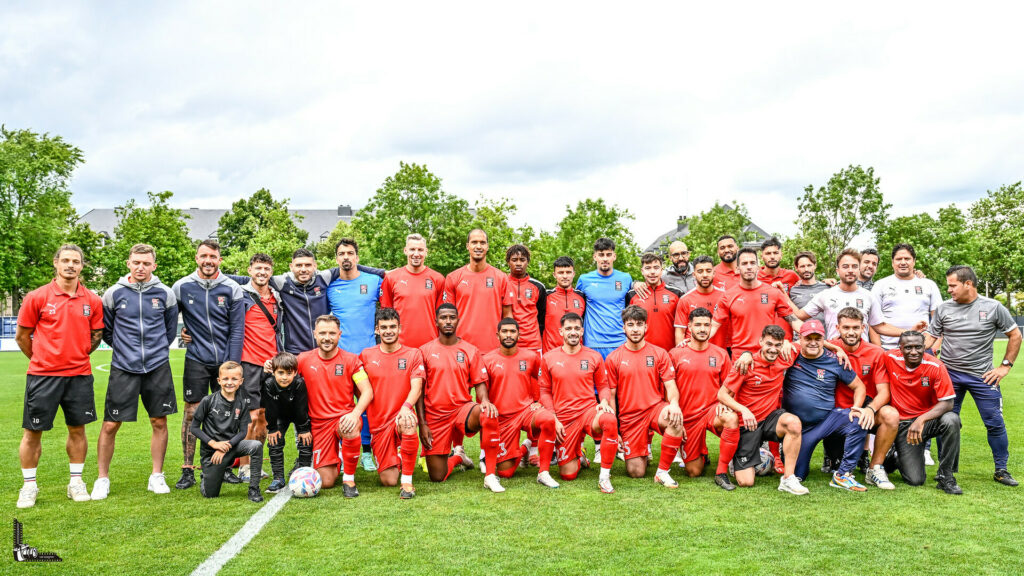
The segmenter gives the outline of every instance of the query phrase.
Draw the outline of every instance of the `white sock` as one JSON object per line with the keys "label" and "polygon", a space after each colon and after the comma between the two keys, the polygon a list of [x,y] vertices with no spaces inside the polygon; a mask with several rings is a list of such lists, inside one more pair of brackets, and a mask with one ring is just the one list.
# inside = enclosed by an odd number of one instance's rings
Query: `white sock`
{"label": "white sock", "polygon": [[36,478],[37,468],[22,468],[23,480],[25,484],[36,484]]}
{"label": "white sock", "polygon": [[539,448],[531,446],[529,448],[529,456],[535,456],[539,455]]}
{"label": "white sock", "polygon": [[342,477],[343,482],[354,482],[355,478],[354,474],[343,474]]}
{"label": "white sock", "polygon": [[84,463],[69,463],[70,473],[70,477],[72,481],[77,478],[81,479],[82,474],[84,467]]}
{"label": "white sock", "polygon": [[599,475],[599,479],[603,480],[606,479],[610,479],[611,468],[601,468],[600,471]]}
{"label": "white sock", "polygon": [[656,471],[656,475],[661,474],[667,474],[669,471],[670,470],[659,468]]}
{"label": "white sock", "polygon": [[408,475],[402,474],[400,477],[400,483],[403,484],[412,484],[413,478],[412,474]]}

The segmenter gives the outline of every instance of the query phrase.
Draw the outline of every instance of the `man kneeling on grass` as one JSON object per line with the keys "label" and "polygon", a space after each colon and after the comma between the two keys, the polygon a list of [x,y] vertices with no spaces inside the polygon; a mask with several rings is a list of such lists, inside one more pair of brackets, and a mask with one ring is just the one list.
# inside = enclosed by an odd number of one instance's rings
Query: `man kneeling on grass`
{"label": "man kneeling on grass", "polygon": [[207,498],[218,497],[225,472],[237,457],[250,455],[250,483],[247,497],[254,502],[262,502],[263,498],[260,492],[263,452],[263,444],[257,440],[245,440],[250,418],[249,408],[244,398],[238,397],[237,392],[243,381],[243,372],[240,363],[229,361],[220,365],[218,379],[220,390],[203,398],[196,408],[190,431],[201,443],[200,449],[202,473],[200,492]]}

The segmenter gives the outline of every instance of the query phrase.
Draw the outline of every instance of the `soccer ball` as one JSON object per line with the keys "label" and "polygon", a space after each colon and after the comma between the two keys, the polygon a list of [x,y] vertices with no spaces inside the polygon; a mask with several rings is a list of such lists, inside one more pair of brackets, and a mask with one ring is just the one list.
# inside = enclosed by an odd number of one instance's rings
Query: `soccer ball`
{"label": "soccer ball", "polygon": [[322,481],[318,472],[314,469],[310,467],[302,467],[295,470],[290,477],[288,486],[293,495],[300,498],[308,498],[315,497],[320,491],[322,485]]}
{"label": "soccer ball", "polygon": [[[755,475],[758,476],[769,476],[774,470],[774,458],[771,453],[766,447],[762,446],[759,450],[761,463],[754,467]],[[733,461],[730,461],[728,466],[729,474],[735,476]]]}

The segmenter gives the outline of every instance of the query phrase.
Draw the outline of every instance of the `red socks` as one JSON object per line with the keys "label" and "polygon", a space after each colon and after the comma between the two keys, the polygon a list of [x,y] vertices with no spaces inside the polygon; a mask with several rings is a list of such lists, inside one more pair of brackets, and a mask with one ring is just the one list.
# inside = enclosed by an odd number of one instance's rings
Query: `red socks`
{"label": "red socks", "polygon": [[533,427],[531,427],[531,432],[535,428],[539,430],[536,440],[532,440],[538,448],[539,468],[539,472],[544,472],[549,471],[551,460],[555,447],[556,432],[555,428],[555,417],[548,410],[541,410],[536,413]]}
{"label": "red socks", "polygon": [[670,470],[673,461],[679,450],[682,440],[682,436],[674,436],[666,434],[662,438],[660,459],[658,469],[663,470]]}
{"label": "red socks", "polygon": [[600,450],[601,456],[601,469],[611,469],[614,463],[618,447],[618,435],[617,422],[614,415],[607,413],[601,413],[599,417],[599,424],[602,431],[601,444]]}
{"label": "red socks", "polygon": [[347,475],[355,475],[361,451],[361,440],[359,436],[349,439],[342,438],[342,451],[343,473]]}
{"label": "red socks", "polygon": [[462,460],[461,456],[457,455],[453,455],[448,457],[447,464],[447,473],[445,477],[445,481],[450,476],[456,467],[462,464]]}
{"label": "red socks", "polygon": [[401,436],[401,443],[400,447],[401,457],[401,473],[404,475],[413,475],[415,471],[417,460],[417,455],[419,444],[419,438],[416,432],[409,434],[405,434]]}
{"label": "red socks", "polygon": [[480,418],[481,432],[480,443],[481,447],[485,452],[485,467],[487,476],[495,474],[497,462],[499,439],[498,419],[489,417],[481,409]]}
{"label": "red socks", "polygon": [[719,457],[716,474],[727,474],[729,462],[732,460],[737,450],[740,433],[739,428],[724,428],[720,436],[719,451]]}

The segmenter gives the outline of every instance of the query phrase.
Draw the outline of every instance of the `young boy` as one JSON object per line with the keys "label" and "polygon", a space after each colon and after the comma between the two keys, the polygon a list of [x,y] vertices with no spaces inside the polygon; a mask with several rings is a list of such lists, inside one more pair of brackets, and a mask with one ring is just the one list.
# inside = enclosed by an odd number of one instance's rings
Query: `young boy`
{"label": "young boy", "polygon": [[248,402],[236,394],[243,381],[243,370],[239,363],[229,360],[219,367],[218,381],[220,390],[203,398],[196,408],[190,431],[201,443],[200,449],[202,474],[200,489],[203,496],[210,498],[219,496],[225,470],[231,466],[236,457],[250,455],[250,484],[247,497],[254,502],[263,502],[259,487],[262,469],[263,445],[259,440],[245,440],[250,418]]}
{"label": "young boy", "polygon": [[263,406],[266,410],[266,416],[268,431],[267,441],[269,448],[273,479],[266,493],[276,493],[285,488],[288,481],[284,473],[284,437],[290,424],[294,424],[297,436],[298,457],[292,469],[312,466],[312,444],[311,423],[308,413],[308,399],[306,386],[302,377],[297,375],[298,363],[296,356],[290,353],[284,352],[276,355],[269,362],[270,373],[264,375],[261,395]]}

